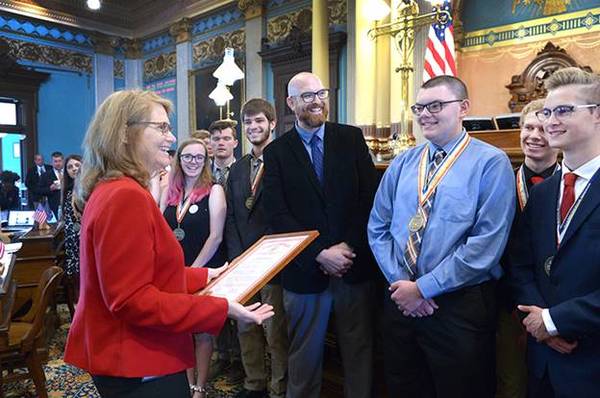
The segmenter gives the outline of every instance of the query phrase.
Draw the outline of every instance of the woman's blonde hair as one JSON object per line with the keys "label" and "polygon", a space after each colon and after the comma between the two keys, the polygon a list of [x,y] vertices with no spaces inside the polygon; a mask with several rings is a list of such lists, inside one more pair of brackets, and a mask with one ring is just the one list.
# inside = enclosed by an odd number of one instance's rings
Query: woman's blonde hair
{"label": "woman's blonde hair", "polygon": [[167,205],[178,205],[181,201],[184,195],[185,179],[180,157],[183,150],[188,146],[194,144],[202,145],[204,152],[204,164],[201,172],[194,184],[194,189],[190,194],[192,203],[196,203],[209,193],[212,185],[212,177],[210,161],[206,145],[202,140],[196,138],[192,138],[182,142],[178,147],[171,171],[169,177],[169,182],[167,192]]}
{"label": "woman's blonde hair", "polygon": [[168,114],[172,109],[172,103],[150,91],[134,90],[124,90],[113,93],[101,104],[88,128],[83,145],[83,162],[74,194],[77,206],[83,209],[95,186],[101,181],[127,176],[132,178],[146,188],[150,178],[149,172],[137,152],[137,148],[141,133],[146,127],[138,122],[148,121],[154,104],[162,106]]}

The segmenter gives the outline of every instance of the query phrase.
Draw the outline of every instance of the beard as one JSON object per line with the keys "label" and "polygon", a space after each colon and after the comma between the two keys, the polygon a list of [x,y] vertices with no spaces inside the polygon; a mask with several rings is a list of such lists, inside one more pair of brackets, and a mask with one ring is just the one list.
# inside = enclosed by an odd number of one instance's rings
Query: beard
{"label": "beard", "polygon": [[305,125],[311,128],[316,128],[320,126],[326,122],[328,114],[328,105],[325,103],[320,106],[322,110],[321,114],[314,114],[310,112],[310,108],[315,109],[315,106],[305,107],[307,108],[302,109],[298,115],[298,119]]}
{"label": "beard", "polygon": [[259,134],[247,135],[248,139],[252,145],[261,145],[266,141],[268,140],[270,136],[270,132],[262,130]]}

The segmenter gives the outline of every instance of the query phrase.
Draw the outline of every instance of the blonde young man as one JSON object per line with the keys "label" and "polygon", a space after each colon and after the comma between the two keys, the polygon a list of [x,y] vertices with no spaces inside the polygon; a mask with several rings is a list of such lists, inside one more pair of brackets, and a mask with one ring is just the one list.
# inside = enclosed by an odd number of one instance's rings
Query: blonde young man
{"label": "blonde young man", "polygon": [[596,76],[574,67],[556,71],[546,82],[548,93],[543,109],[535,113],[543,125],[550,146],[563,151],[561,170],[532,190],[510,248],[510,274],[516,302],[524,318],[523,323],[528,333],[528,393],[531,398],[574,397],[596,396],[600,390],[600,283],[600,253],[597,248],[600,237],[600,134],[600,79]]}

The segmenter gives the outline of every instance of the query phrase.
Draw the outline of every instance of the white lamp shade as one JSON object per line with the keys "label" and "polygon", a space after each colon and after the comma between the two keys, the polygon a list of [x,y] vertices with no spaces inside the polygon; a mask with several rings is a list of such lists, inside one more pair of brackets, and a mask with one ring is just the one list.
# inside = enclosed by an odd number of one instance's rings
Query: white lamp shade
{"label": "white lamp shade", "polygon": [[225,84],[220,80],[219,80],[215,89],[209,94],[209,98],[213,100],[217,106],[224,106],[229,100],[233,99],[233,95],[229,91]]}
{"label": "white lamp shade", "polygon": [[363,11],[364,15],[367,20],[374,21],[379,21],[383,19],[390,14],[391,10],[389,5],[383,0],[371,0],[364,4]]}
{"label": "white lamp shade", "polygon": [[230,86],[236,81],[244,78],[244,73],[235,63],[234,56],[234,52],[233,48],[226,48],[224,58],[222,64],[214,71],[213,76],[215,77],[225,84],[225,85]]}
{"label": "white lamp shade", "polygon": [[87,5],[90,9],[95,10],[96,10],[100,9],[101,5],[100,0],[87,0]]}

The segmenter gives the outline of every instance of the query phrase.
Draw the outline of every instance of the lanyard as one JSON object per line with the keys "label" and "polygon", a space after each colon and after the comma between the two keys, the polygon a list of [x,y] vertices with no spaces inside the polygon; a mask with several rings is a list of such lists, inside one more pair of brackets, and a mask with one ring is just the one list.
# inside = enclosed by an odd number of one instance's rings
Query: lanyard
{"label": "lanyard", "polygon": [[178,205],[176,209],[176,219],[179,227],[188,210],[191,204],[191,194],[182,205],[182,203],[178,204]]}
{"label": "lanyard", "polygon": [[262,178],[264,171],[264,162],[261,162],[259,169],[252,182],[251,187],[251,195],[254,196],[256,195],[257,188]]}
{"label": "lanyard", "polygon": [[[524,166],[521,164],[517,173],[516,183],[517,191],[517,196],[520,209],[522,212],[528,200],[529,193],[527,187],[525,176]],[[560,169],[560,165],[556,164],[555,168],[552,174],[556,173]]]}

